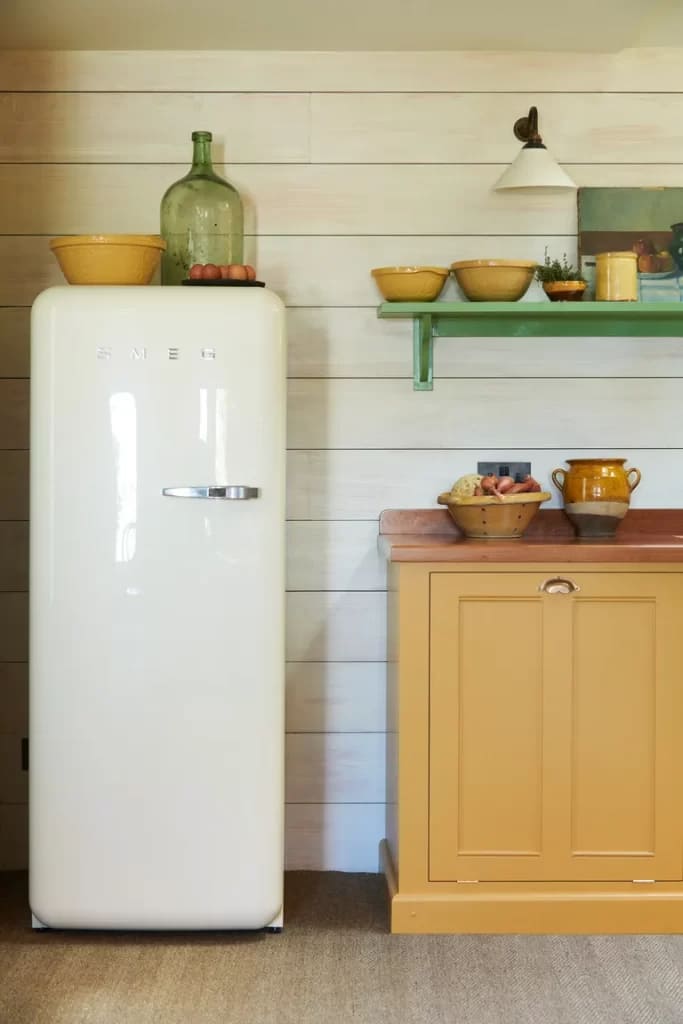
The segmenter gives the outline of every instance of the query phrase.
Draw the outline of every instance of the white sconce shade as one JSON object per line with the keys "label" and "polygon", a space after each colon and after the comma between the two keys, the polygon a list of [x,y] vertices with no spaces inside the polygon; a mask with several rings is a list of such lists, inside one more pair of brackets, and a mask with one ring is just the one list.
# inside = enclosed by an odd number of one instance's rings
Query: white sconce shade
{"label": "white sconce shade", "polygon": [[521,118],[514,125],[514,135],[525,144],[513,162],[505,171],[494,186],[494,190],[523,189],[546,189],[553,190],[576,189],[576,185],[566,172],[559,165],[547,150],[538,131],[538,115],[536,107],[532,107],[527,118]]}
{"label": "white sconce shade", "polygon": [[524,147],[494,186],[495,190],[534,188],[563,189],[577,189],[576,184],[554,159],[545,147],[541,148],[528,148]]}

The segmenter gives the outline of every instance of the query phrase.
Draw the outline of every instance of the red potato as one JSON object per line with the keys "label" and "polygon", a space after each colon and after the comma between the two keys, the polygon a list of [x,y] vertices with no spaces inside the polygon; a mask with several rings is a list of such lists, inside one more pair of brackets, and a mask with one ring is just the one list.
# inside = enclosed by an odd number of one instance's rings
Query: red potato
{"label": "red potato", "polygon": [[499,479],[496,475],[490,474],[490,475],[483,477],[481,481],[481,486],[485,495],[494,496],[500,499],[503,499],[505,495],[499,488]]}
{"label": "red potato", "polygon": [[540,492],[541,488],[539,483],[532,476],[527,476],[524,481],[515,484],[508,490],[507,494],[516,494],[523,493]]}
{"label": "red potato", "polygon": [[499,479],[493,475],[483,476],[480,482],[480,485],[484,494],[494,493]]}
{"label": "red potato", "polygon": [[194,264],[189,271],[189,278],[194,280],[195,279],[201,279],[203,276],[203,265],[199,264]]}
{"label": "red potato", "polygon": [[228,277],[232,280],[247,280],[248,278],[246,267],[242,265],[233,264],[228,267]]}
{"label": "red potato", "polygon": [[202,280],[217,280],[221,278],[221,275],[219,267],[213,264],[206,264],[203,268]]}
{"label": "red potato", "polygon": [[513,476],[501,476],[498,482],[497,489],[499,493],[503,494],[508,492],[515,482]]}
{"label": "red potato", "polygon": [[250,281],[254,281],[256,278],[256,272],[255,268],[251,265],[244,265],[247,272],[247,279]]}

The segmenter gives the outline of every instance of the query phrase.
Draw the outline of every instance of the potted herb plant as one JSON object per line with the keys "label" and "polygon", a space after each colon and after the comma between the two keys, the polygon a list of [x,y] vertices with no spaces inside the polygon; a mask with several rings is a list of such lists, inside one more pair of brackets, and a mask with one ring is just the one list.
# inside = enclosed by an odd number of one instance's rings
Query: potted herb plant
{"label": "potted herb plant", "polygon": [[580,272],[568,262],[567,255],[563,254],[562,261],[557,259],[551,260],[546,249],[544,263],[537,266],[536,276],[551,301],[580,301],[587,286],[586,280]]}

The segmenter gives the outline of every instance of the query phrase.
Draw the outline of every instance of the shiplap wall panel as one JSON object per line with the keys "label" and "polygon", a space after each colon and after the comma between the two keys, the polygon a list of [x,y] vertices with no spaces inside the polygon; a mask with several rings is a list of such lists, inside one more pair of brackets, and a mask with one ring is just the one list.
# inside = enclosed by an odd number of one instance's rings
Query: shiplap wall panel
{"label": "shiplap wall panel", "polygon": [[385,803],[328,804],[288,804],[286,810],[285,865],[288,869],[335,870],[351,872],[377,871],[379,841],[385,837]]}
{"label": "shiplap wall panel", "polygon": [[0,593],[0,662],[26,662],[28,655],[28,597],[27,593]]}
{"label": "shiplap wall panel", "polygon": [[30,371],[29,328],[30,312],[28,308],[22,307],[6,307],[0,309],[0,378],[17,377],[27,377]]}
{"label": "shiplap wall panel", "polygon": [[[289,591],[356,590],[384,590],[386,586],[386,563],[377,548],[377,524],[375,520],[366,522],[291,522],[287,524],[286,536],[287,548],[287,587]],[[6,521],[0,520],[0,591],[18,592],[28,589],[28,522],[14,520]]]}
{"label": "shiplap wall panel", "polygon": [[[383,732],[386,724],[386,670],[383,662],[289,662],[286,668],[286,713],[287,729],[289,733]],[[2,692],[2,678],[0,674],[0,695]]]}
{"label": "shiplap wall panel", "polygon": [[[518,149],[511,123],[536,101],[546,141],[580,185],[680,185],[680,50],[609,55],[409,54],[6,54],[0,53],[0,118],[9,128],[0,144],[0,396],[0,605],[0,713],[6,717],[1,798],[25,799],[25,779],[15,754],[25,729],[26,641],[27,435],[28,305],[43,287],[64,282],[46,243],[53,234],[96,231],[157,231],[160,194],[188,166],[190,129],[207,127],[215,132],[214,156],[245,197],[248,233],[245,257],[289,305],[290,445],[288,460],[287,730],[288,745],[287,866],[374,871],[384,826],[385,567],[376,548],[376,518],[383,507],[433,506],[437,494],[481,458],[526,459],[559,504],[548,473],[567,456],[621,453],[644,472],[632,504],[641,507],[683,504],[681,429],[678,422],[683,346],[675,339],[438,339],[434,393],[415,395],[411,388],[410,321],[379,322],[374,315],[379,296],[369,268],[398,262],[447,265],[458,258],[489,256],[542,259],[545,246],[575,259],[575,195],[492,194],[490,186]],[[0,804],[0,868],[25,866],[25,805]],[[450,280],[442,298],[458,297]]]}
{"label": "shiplap wall panel", "polygon": [[286,739],[286,798],[289,803],[379,803],[385,800],[385,733],[327,733],[290,733]]}
{"label": "shiplap wall panel", "polygon": [[664,438],[671,447],[683,448],[683,379],[660,378],[593,380],[589,378],[557,380],[552,378],[541,381],[468,379],[438,381],[438,402],[412,389],[412,382],[401,380],[291,380],[289,384],[288,419],[288,448],[470,448],[502,446],[520,448],[538,444],[540,431],[544,448],[607,446],[645,448],[659,446]]}
{"label": "shiplap wall panel", "polygon": [[28,518],[29,506],[28,480],[29,476],[29,456],[27,451],[5,451],[0,449],[0,520],[24,520]]}
{"label": "shiplap wall panel", "polygon": [[[436,165],[421,163],[409,165],[246,165],[218,167],[240,191],[245,204],[245,229],[248,234],[273,235],[405,235],[408,208],[413,235],[485,235],[496,236],[529,234],[529,224],[544,224],[546,236],[572,234],[576,226],[576,194],[570,190],[562,193],[523,191],[517,196],[492,190],[504,164]],[[86,164],[0,164],[0,218],[5,234],[67,234],[109,232],[159,232],[159,202],[166,188],[187,170],[187,162],[178,165]],[[566,165],[580,185],[664,186],[680,184],[680,168],[641,164],[631,165]]]}
{"label": "shiplap wall panel", "polygon": [[20,592],[28,589],[28,523],[20,521],[0,521],[0,591]]}
{"label": "shiplap wall panel", "polygon": [[[327,732],[289,733],[286,737],[286,801],[296,803],[336,803],[383,802],[385,789],[385,732]],[[27,798],[28,773],[21,768],[21,734],[0,731],[0,804],[25,803]]]}
{"label": "shiplap wall panel", "polygon": [[0,732],[0,804],[25,804],[28,799],[28,772],[21,769],[22,734],[12,734]]}
{"label": "shiplap wall panel", "polygon": [[486,93],[528,92],[535,96],[541,92],[593,93],[598,92],[674,92],[680,89],[680,47],[627,49],[616,53],[420,51],[411,52],[209,51],[63,51],[0,51],[0,89],[15,91],[78,91],[221,92],[328,91],[349,93],[375,91],[433,93],[443,92]]}
{"label": "shiplap wall panel", "polygon": [[191,152],[191,133],[200,125],[210,126],[217,138],[214,157],[236,163],[266,163],[306,162],[309,158],[309,97],[304,94],[269,94],[265,92],[221,94],[176,93],[172,94],[114,93],[8,93],[0,96],[0,122],[4,127],[0,144],[0,161],[39,163],[108,163],[113,164],[186,163]]}
{"label": "shiplap wall panel", "polygon": [[[451,377],[522,378],[547,377],[678,377],[683,375],[683,347],[677,338],[511,338],[437,339],[435,343],[435,374],[438,380]],[[300,308],[288,310],[288,356],[289,376],[319,378],[387,377],[412,378],[412,333],[409,320],[378,318],[374,308]]]}
{"label": "shiplap wall panel", "polygon": [[[536,339],[514,338],[478,338],[474,339],[436,339],[436,377],[528,378],[533,377],[676,377],[683,376],[683,347],[676,338],[558,338]],[[379,320],[374,306],[341,308],[301,307],[288,309],[288,371],[290,377],[389,377],[412,378],[412,340],[408,320]],[[29,327],[30,311],[28,307],[0,307],[0,377],[27,377],[29,373]]]}
{"label": "shiplap wall panel", "polygon": [[[512,92],[505,94],[482,94],[474,104],[470,95],[457,94],[429,95],[417,93],[318,94],[311,99],[311,158],[313,162],[422,163],[427,153],[431,163],[475,163],[485,150],[487,162],[510,162],[519,146],[509,129],[530,104],[528,96]],[[541,112],[540,130],[548,146],[559,161],[660,164],[681,162],[681,134],[671,127],[683,122],[683,95],[676,93],[634,94],[626,104],[620,94],[579,95],[562,93],[535,94],[533,100]]]}
{"label": "shiplap wall panel", "polygon": [[676,448],[641,450],[620,445],[614,450],[597,444],[589,449],[573,449],[567,446],[558,451],[535,448],[510,449],[503,445],[495,449],[478,448],[470,451],[445,449],[433,450],[382,450],[306,451],[290,452],[288,459],[288,496],[287,513],[290,519],[366,520],[377,515],[383,508],[415,508],[436,507],[436,497],[464,473],[476,472],[476,461],[531,461],[533,474],[553,496],[546,507],[560,507],[559,497],[550,477],[552,469],[565,466],[565,458],[616,455],[628,458],[628,465],[640,468],[643,474],[642,482],[632,496],[632,507],[650,508],[654,507],[671,508],[683,506],[683,450]]}
{"label": "shiplap wall panel", "polygon": [[0,235],[0,266],[2,270],[0,277],[0,305],[14,306],[19,305],[30,305],[39,293],[48,287],[66,283],[48,247],[48,237],[43,237]]}
{"label": "shiplap wall panel", "polygon": [[6,733],[26,736],[28,725],[28,706],[27,683],[28,668],[26,663],[0,663],[0,733]]}
{"label": "shiplap wall panel", "polygon": [[[200,123],[212,125],[217,137],[216,158],[233,165],[248,163],[444,163],[508,163],[517,146],[510,127],[530,103],[527,95],[516,92],[481,94],[473,104],[470,94],[381,93],[277,94],[262,92],[217,94],[126,92],[84,93],[0,93],[0,122],[7,127],[0,144],[0,161],[123,164],[186,163],[191,132]],[[678,163],[681,139],[671,128],[683,118],[683,97],[680,93],[634,94],[627,105],[620,94],[535,93],[534,100],[542,113],[542,132],[555,157],[565,163]],[[485,157],[481,145],[482,123],[487,127]]]}
{"label": "shiplap wall panel", "polygon": [[[402,234],[406,224],[406,207],[410,205],[413,233],[426,235],[495,234],[525,234],[530,218],[542,218],[549,234],[570,235],[575,221],[575,194],[565,193],[559,197],[530,192],[515,204],[503,193],[492,193],[492,188],[504,165],[451,166],[426,165],[389,167],[241,166],[224,170],[245,200],[245,231],[265,235],[331,235]],[[0,219],[6,234],[52,234],[154,232],[159,230],[159,202],[167,187],[185,173],[187,163],[181,165],[19,164],[0,166]],[[640,177],[636,168],[630,176],[634,182]]]}
{"label": "shiplap wall panel", "polygon": [[289,661],[384,661],[386,654],[386,592],[323,592],[296,592],[287,594],[286,655]]}
{"label": "shiplap wall panel", "polygon": [[[258,236],[245,238],[245,259],[257,266],[261,278],[284,299],[288,306],[325,307],[376,307],[381,299],[369,268],[400,263],[447,266],[456,259],[476,258],[494,253],[499,258],[518,258],[542,260],[548,236],[405,236],[384,236]],[[48,246],[50,231],[46,237],[11,235],[0,236],[0,264],[4,271],[0,281],[0,305],[29,305],[43,289],[66,283]],[[569,236],[556,236],[551,240],[556,249],[575,258],[576,238]],[[441,298],[457,299],[457,290],[453,282],[448,281]]]}
{"label": "shiplap wall panel", "polygon": [[290,591],[353,590],[384,590],[386,586],[386,562],[377,550],[377,520],[366,522],[289,522],[287,529],[287,586]]}
{"label": "shiplap wall panel", "polygon": [[24,804],[0,804],[0,871],[6,871],[25,870],[28,863],[28,805]]}
{"label": "shiplap wall panel", "polygon": [[29,387],[28,380],[12,378],[0,380],[0,434],[4,449],[27,449],[29,440],[28,431]]}

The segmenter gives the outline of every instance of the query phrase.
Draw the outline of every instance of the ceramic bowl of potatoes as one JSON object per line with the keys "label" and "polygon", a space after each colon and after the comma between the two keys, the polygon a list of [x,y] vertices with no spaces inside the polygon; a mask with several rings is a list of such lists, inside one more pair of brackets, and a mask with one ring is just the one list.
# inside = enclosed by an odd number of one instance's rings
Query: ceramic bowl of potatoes
{"label": "ceramic bowl of potatoes", "polygon": [[531,476],[518,482],[513,477],[484,476],[477,474],[468,474],[455,481],[450,491],[443,492],[437,498],[438,503],[445,506],[456,525],[466,537],[476,539],[512,539],[521,537],[537,513],[542,503],[551,498],[550,492],[542,491],[537,481]]}

